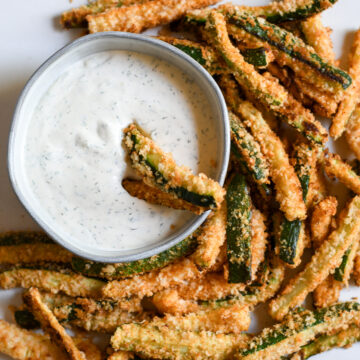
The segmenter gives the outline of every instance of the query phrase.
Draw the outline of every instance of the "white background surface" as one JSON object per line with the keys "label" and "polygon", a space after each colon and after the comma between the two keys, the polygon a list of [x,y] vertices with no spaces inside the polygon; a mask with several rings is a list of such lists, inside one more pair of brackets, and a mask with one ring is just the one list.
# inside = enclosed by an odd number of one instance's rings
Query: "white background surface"
{"label": "white background surface", "polygon": [[[72,6],[78,6],[85,1],[75,0],[71,4],[66,0],[26,0],[8,1],[2,0],[0,15],[0,231],[15,230],[37,229],[36,225],[28,215],[16,198],[10,185],[7,172],[7,143],[12,114],[18,97],[27,80],[40,64],[54,52],[81,34],[82,30],[63,31],[58,25],[61,12]],[[347,65],[347,53],[351,45],[354,30],[360,27],[360,0],[339,0],[335,6],[323,14],[324,22],[334,30],[332,35],[337,55],[341,60],[343,66]],[[11,291],[0,291],[0,317],[10,321],[11,316],[7,306],[20,304],[19,290]],[[360,359],[360,343],[347,350],[335,350],[313,358],[316,359],[337,360],[340,356],[344,359],[355,360]],[[341,300],[348,300],[355,297],[360,297],[360,288],[351,287],[342,291]],[[263,326],[268,322],[264,312],[259,310],[251,328],[256,331],[260,322]],[[342,139],[330,147],[347,157],[349,153]],[[265,5],[268,0],[235,0],[234,3],[249,5]],[[337,185],[332,188],[332,192],[341,196],[344,192],[342,185]],[[0,355],[0,360],[5,360],[10,358]]]}

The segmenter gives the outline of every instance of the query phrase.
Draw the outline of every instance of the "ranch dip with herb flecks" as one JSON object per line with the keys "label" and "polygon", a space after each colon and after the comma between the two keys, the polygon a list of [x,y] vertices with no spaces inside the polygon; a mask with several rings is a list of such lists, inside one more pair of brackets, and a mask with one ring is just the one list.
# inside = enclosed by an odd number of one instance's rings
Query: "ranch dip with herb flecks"
{"label": "ranch dip with herb flecks", "polygon": [[91,55],[70,66],[49,88],[39,102],[32,116],[26,136],[25,160],[27,177],[34,200],[47,215],[52,227],[61,230],[73,243],[103,250],[131,250],[156,243],[179,230],[193,215],[187,212],[149,204],[144,201],[130,196],[121,185],[123,179],[135,175],[128,162],[122,143],[123,129],[135,121],[145,130],[164,151],[171,152],[179,165],[186,165],[196,173],[202,172],[214,178],[213,160],[217,151],[216,130],[213,126],[211,107],[205,95],[195,82],[178,68],[156,57],[127,51],[107,51]]}

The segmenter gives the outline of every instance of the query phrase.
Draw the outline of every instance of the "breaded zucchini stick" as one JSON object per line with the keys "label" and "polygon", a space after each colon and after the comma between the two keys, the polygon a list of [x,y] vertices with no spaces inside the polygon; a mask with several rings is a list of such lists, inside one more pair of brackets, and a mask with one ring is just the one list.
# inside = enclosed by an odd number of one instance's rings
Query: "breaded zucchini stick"
{"label": "breaded zucchini stick", "polygon": [[226,240],[226,218],[227,214],[226,201],[224,201],[219,209],[215,210],[212,214],[209,215],[201,229],[199,231],[197,238],[198,246],[194,253],[192,254],[192,258],[195,263],[202,268],[208,268],[214,265],[219,255],[221,247],[222,247]]}
{"label": "breaded zucchini stick", "polygon": [[46,291],[54,293],[62,292],[70,296],[78,296],[98,298],[100,297],[102,288],[107,284],[103,281],[84,277],[77,274],[68,274],[50,270],[43,270],[19,268],[0,273],[0,288],[5,289],[9,289],[19,287],[28,288],[33,287],[37,287]]}
{"label": "breaded zucchini stick", "polygon": [[325,171],[328,176],[332,178],[336,178],[342,183],[355,193],[360,195],[360,178],[352,168],[349,164],[342,160],[340,156],[336,154],[327,153],[322,160],[322,164]]}
{"label": "breaded zucchini stick", "polygon": [[352,84],[345,93],[345,96],[343,100],[340,104],[337,113],[333,119],[332,124],[330,128],[330,135],[335,139],[339,138],[343,133],[350,118],[357,104],[360,90],[360,30],[358,30],[355,35],[354,41],[349,57],[349,73],[353,80]]}
{"label": "breaded zucchini stick", "polygon": [[356,196],[352,200],[342,212],[338,222],[338,228],[332,232],[328,238],[320,247],[307,264],[304,270],[291,279],[291,280],[276,298],[270,302],[269,306],[271,316],[278,320],[282,320],[289,310],[301,304],[307,295],[326,279],[329,274],[339,265],[345,252],[357,237],[360,229],[360,197]]}
{"label": "breaded zucchini stick", "polygon": [[182,17],[187,11],[202,8],[216,3],[220,0],[154,0],[138,4],[118,8],[114,8],[104,13],[89,15],[85,17],[88,23],[90,33],[109,31],[122,31],[126,32],[139,33],[144,30],[174,21]]}
{"label": "breaded zucchini stick", "polygon": [[276,199],[280,205],[280,208],[283,212],[288,220],[291,221],[298,219],[302,220],[306,218],[306,207],[303,198],[300,182],[296,174],[294,169],[290,164],[289,158],[281,141],[271,129],[261,114],[250,102],[243,101],[237,110],[238,114],[244,122],[251,130],[252,134],[259,143],[264,154],[268,160],[270,168],[270,174],[276,189]]}
{"label": "breaded zucchini stick", "polygon": [[254,208],[252,211],[251,226],[252,233],[251,248],[252,259],[251,270],[254,278],[260,265],[264,260],[267,246],[268,242],[268,235],[265,223],[266,219],[264,215],[258,210]]}
{"label": "breaded zucchini stick", "polygon": [[146,184],[140,180],[125,179],[122,181],[122,185],[127,192],[132,196],[136,197],[149,203],[163,206],[179,210],[187,210],[199,215],[203,213],[204,209],[187,202],[181,199],[177,198],[173,195],[162,191]]}
{"label": "breaded zucchini stick", "polygon": [[347,142],[350,148],[354,153],[357,159],[360,159],[360,104],[358,104],[355,108],[350,118],[346,128],[346,134],[345,132]]}
{"label": "breaded zucchini stick", "polygon": [[119,327],[111,339],[111,345],[116,350],[134,351],[140,353],[149,358],[172,359],[184,360],[187,359],[193,359],[204,360],[202,359],[221,360],[226,359],[234,350],[240,346],[244,345],[249,338],[247,334],[217,334],[207,331],[196,332],[175,330],[165,326],[153,326],[149,324],[127,324]]}
{"label": "breaded zucchini stick", "polygon": [[250,312],[248,306],[234,304],[232,306],[225,308],[212,309],[208,311],[202,311],[194,312],[184,315],[175,315],[165,314],[165,316],[161,318],[155,318],[149,322],[149,325],[162,327],[164,326],[181,331],[191,331],[195,332],[204,331],[210,331],[218,334],[219,333],[227,334],[231,333],[238,334],[249,329],[250,323]]}
{"label": "breaded zucchini stick", "polygon": [[129,152],[133,168],[143,177],[143,181],[147,184],[158,188],[173,195],[178,198],[205,209],[214,209],[219,207],[224,198],[225,191],[218,183],[213,180],[208,178],[205,174],[193,175],[190,169],[183,166],[177,166],[171,154],[165,153],[149,138],[143,135],[136,125],[134,123],[124,130],[124,143]]}
{"label": "breaded zucchini stick", "polygon": [[65,28],[69,29],[71,28],[86,27],[87,25],[86,16],[92,14],[101,13],[111,8],[131,5],[144,2],[145,0],[98,0],[90,2],[86,5],[81,6],[62,13],[60,20],[60,24]]}
{"label": "breaded zucchini stick", "polygon": [[311,46],[315,50],[318,55],[327,61],[331,64],[335,64],[335,54],[333,48],[333,44],[330,36],[331,32],[331,29],[324,26],[320,13],[318,15],[310,17],[305,20],[300,22],[301,31],[304,37],[307,44]]}
{"label": "breaded zucchini stick", "polygon": [[261,333],[253,338],[245,347],[238,350],[234,357],[235,359],[250,360],[276,360],[282,357],[300,350],[302,346],[315,339],[316,336],[325,333],[329,333],[345,329],[354,322],[359,322],[360,318],[360,304],[353,302],[346,302],[312,312],[313,311],[306,310],[288,315],[284,321],[269,328],[265,328]]}
{"label": "breaded zucchini stick", "polygon": [[78,349],[75,344],[72,338],[67,334],[65,330],[60,324],[54,315],[51,311],[42,300],[40,293],[37,288],[30,288],[26,294],[24,295],[24,299],[34,314],[37,320],[40,322],[41,326],[45,333],[49,333],[50,337],[55,343],[66,351],[72,360],[86,360],[85,354]]}

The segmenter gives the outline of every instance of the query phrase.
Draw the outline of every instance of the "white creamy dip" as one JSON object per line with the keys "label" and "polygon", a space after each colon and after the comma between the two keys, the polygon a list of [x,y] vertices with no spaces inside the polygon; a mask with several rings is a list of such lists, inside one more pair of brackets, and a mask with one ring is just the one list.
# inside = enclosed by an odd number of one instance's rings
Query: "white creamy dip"
{"label": "white creamy dip", "polygon": [[211,118],[211,107],[202,91],[193,80],[176,67],[155,57],[127,51],[107,51],[94,54],[74,64],[54,82],[41,99],[32,116],[27,133],[25,155],[26,170],[30,188],[41,209],[48,214],[53,228],[60,229],[76,245],[85,244],[89,247],[104,250],[134,249],[161,241],[184,225],[193,215],[186,212],[148,204],[144,201],[131,197],[121,186],[122,179],[134,176],[122,144],[123,130],[127,125],[135,121],[166,151],[172,153],[177,163],[191,168],[195,173],[203,172],[213,178],[215,169],[213,164],[217,151],[216,131]]}

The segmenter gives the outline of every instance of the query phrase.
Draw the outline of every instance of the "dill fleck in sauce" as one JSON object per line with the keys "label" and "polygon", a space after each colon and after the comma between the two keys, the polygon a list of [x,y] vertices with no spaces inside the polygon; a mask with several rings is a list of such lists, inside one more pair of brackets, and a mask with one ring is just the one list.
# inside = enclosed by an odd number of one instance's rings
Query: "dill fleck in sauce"
{"label": "dill fleck in sauce", "polygon": [[191,168],[195,173],[202,172],[213,178],[215,169],[210,165],[217,152],[216,131],[212,125],[211,107],[202,91],[192,79],[176,67],[155,57],[127,51],[107,51],[91,55],[68,68],[51,86],[41,99],[32,117],[26,136],[25,163],[29,186],[42,211],[47,214],[51,226],[58,229],[76,244],[104,250],[134,249],[160,241],[181,228],[193,215],[186,212],[149,204],[144,201],[131,197],[121,186],[122,179],[135,176],[126,159],[126,154],[122,145],[123,129],[134,121],[147,131],[161,148],[173,154],[177,163]]}

